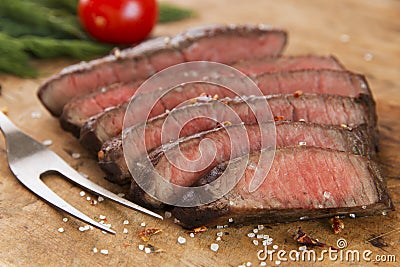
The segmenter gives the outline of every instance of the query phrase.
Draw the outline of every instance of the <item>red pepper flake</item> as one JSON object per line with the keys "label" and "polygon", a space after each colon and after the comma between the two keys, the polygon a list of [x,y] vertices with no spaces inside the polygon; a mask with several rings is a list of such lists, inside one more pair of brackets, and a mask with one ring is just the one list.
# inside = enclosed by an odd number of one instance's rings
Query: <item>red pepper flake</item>
{"label": "red pepper flake", "polygon": [[274,116],[274,121],[282,121],[286,118],[284,116]]}
{"label": "red pepper flake", "polygon": [[104,159],[104,153],[101,149],[98,153],[98,159],[100,160]]}
{"label": "red pepper flake", "polygon": [[342,220],[337,216],[333,218],[329,221],[331,221],[331,225],[333,229],[334,233],[334,234],[338,234],[341,233],[344,228],[344,224]]}
{"label": "red pepper flake", "polygon": [[300,97],[303,93],[303,91],[299,90],[298,90],[294,93],[294,97],[296,98]]}
{"label": "red pepper flake", "polygon": [[195,235],[200,233],[205,232],[207,231],[207,227],[206,226],[202,226],[200,227],[195,228],[187,233],[191,234],[190,233],[196,234]]}
{"label": "red pepper flake", "polygon": [[124,243],[123,245],[124,247],[128,247],[132,245],[128,243]]}
{"label": "red pepper flake", "polygon": [[142,240],[146,242],[149,241],[150,237],[163,231],[157,228],[143,228],[138,235]]}
{"label": "red pepper flake", "polygon": [[316,246],[320,247],[324,247],[327,245],[325,244],[320,242],[310,237],[305,233],[301,230],[301,227],[299,227],[295,240],[300,244],[304,245],[308,247],[312,247]]}

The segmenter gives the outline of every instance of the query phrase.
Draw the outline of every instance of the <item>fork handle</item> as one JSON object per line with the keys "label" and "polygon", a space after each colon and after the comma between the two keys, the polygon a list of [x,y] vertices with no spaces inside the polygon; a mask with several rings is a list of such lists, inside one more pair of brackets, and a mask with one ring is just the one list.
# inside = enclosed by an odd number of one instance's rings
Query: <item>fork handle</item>
{"label": "fork handle", "polygon": [[2,132],[6,135],[12,132],[18,131],[18,129],[10,120],[1,110],[0,113],[0,128]]}

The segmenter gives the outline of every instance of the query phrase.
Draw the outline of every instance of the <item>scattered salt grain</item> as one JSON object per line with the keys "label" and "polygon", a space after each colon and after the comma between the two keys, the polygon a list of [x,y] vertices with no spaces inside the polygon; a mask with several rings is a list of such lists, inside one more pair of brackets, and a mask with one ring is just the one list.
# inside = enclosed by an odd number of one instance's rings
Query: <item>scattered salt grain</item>
{"label": "scattered salt grain", "polygon": [[229,218],[228,221],[230,223],[232,223],[234,221],[233,218]]}
{"label": "scattered salt grain", "polygon": [[223,232],[217,232],[217,234],[216,234],[218,237],[222,237],[223,236]]}
{"label": "scattered salt grain", "polygon": [[144,248],[144,245],[140,245],[138,246],[139,250],[142,250],[143,252]]}
{"label": "scattered salt grain", "polygon": [[303,216],[298,219],[303,220],[310,218],[307,216]]}
{"label": "scattered salt grain", "polygon": [[319,203],[318,208],[322,209],[324,207],[322,206],[324,205],[320,204]]}
{"label": "scattered salt grain", "polygon": [[39,112],[35,111],[31,113],[31,118],[38,119],[36,118],[41,118],[42,114]]}
{"label": "scattered salt grain", "polygon": [[49,139],[45,140],[41,143],[44,144],[42,145],[49,146],[53,144],[53,141]]}
{"label": "scattered salt grain", "polygon": [[281,263],[281,261],[280,260],[276,260],[275,263],[276,265],[280,265]]}
{"label": "scattered salt grain", "polygon": [[122,198],[123,197],[126,195],[123,193],[118,193],[117,195]]}
{"label": "scattered salt grain", "polygon": [[223,229],[223,225],[218,225],[217,224],[216,229]]}
{"label": "scattered salt grain", "polygon": [[350,40],[350,36],[346,34],[342,34],[340,37],[340,41],[344,43],[348,43]]}
{"label": "scattered salt grain", "polygon": [[257,226],[258,230],[263,230],[264,229],[264,225],[259,225]]}
{"label": "scattered salt grain", "polygon": [[107,234],[107,232],[105,231],[100,231],[104,234]]}
{"label": "scattered salt grain", "polygon": [[80,191],[79,195],[80,193],[80,196],[83,196],[81,197],[85,196],[86,193],[84,191]]}
{"label": "scattered salt grain", "polygon": [[215,252],[218,251],[219,247],[219,245],[215,243],[212,243],[210,247],[211,250]]}
{"label": "scattered salt grain", "polygon": [[368,52],[364,54],[364,60],[367,61],[371,61],[373,58],[373,54]]}
{"label": "scattered salt grain", "polygon": [[259,239],[263,239],[264,237],[264,235],[262,234],[257,234],[256,238]]}
{"label": "scattered salt grain", "polygon": [[123,231],[124,234],[127,234],[128,233],[128,229],[124,228]]}
{"label": "scattered salt grain", "polygon": [[106,217],[105,215],[99,215],[99,219],[103,220],[107,218]]}
{"label": "scattered salt grain", "polygon": [[61,228],[58,228],[58,232],[63,233],[64,232],[64,228],[63,227],[59,227]]}
{"label": "scattered salt grain", "polygon": [[248,233],[247,236],[251,238],[255,237],[255,234],[253,233]]}
{"label": "scattered salt grain", "polygon": [[174,218],[174,223],[176,224],[180,222],[180,220],[176,218]]}
{"label": "scattered salt grain", "polygon": [[141,224],[142,227],[145,227],[146,225],[145,221],[144,223],[143,221]]}
{"label": "scattered salt grain", "polygon": [[366,209],[367,207],[368,206],[364,205],[363,204],[362,209]]}
{"label": "scattered salt grain", "polygon": [[348,215],[352,218],[356,218],[356,215],[352,213]]}
{"label": "scattered salt grain", "polygon": [[303,119],[299,119],[299,122],[306,122],[306,120],[302,118]]}
{"label": "scattered salt grain", "polygon": [[99,250],[95,247],[92,249],[93,253],[97,253],[98,251]]}
{"label": "scattered salt grain", "polygon": [[302,146],[306,146],[306,142],[302,141],[298,143],[300,144],[298,145]]}
{"label": "scattered salt grain", "polygon": [[129,221],[128,220],[124,220],[123,223],[124,225],[128,225],[129,223]]}
{"label": "scattered salt grain", "polygon": [[100,249],[100,253],[104,255],[108,255],[109,253],[110,252],[106,249],[102,249],[101,251]]}
{"label": "scattered salt grain", "polygon": [[104,200],[105,199],[101,196],[98,197],[98,202],[103,202]]}
{"label": "scattered salt grain", "polygon": [[267,263],[263,261],[261,263],[260,261],[260,266],[267,266]]}
{"label": "scattered salt grain", "polygon": [[387,211],[383,211],[382,214],[384,216],[388,215],[387,214]]}
{"label": "scattered salt grain", "polygon": [[177,240],[179,244],[185,244],[186,242],[186,238],[179,236]]}
{"label": "scattered salt grain", "polygon": [[276,250],[280,247],[277,245],[273,245],[273,249]]}
{"label": "scattered salt grain", "polygon": [[248,267],[252,266],[252,263],[251,262],[247,262],[246,265]]}
{"label": "scattered salt grain", "polygon": [[92,200],[91,199],[91,197],[89,196],[85,199],[88,201]]}
{"label": "scattered salt grain", "polygon": [[194,239],[195,235],[194,233],[190,233],[189,235],[192,239],[193,237]]}
{"label": "scattered salt grain", "polygon": [[167,219],[172,217],[172,213],[168,211],[166,211],[164,215],[165,218]]}
{"label": "scattered salt grain", "polygon": [[259,245],[259,241],[255,239],[254,241],[253,239],[253,243],[256,247],[257,246]]}
{"label": "scattered salt grain", "polygon": [[146,254],[147,254],[151,253],[151,249],[149,247],[145,247],[144,250]]}
{"label": "scattered salt grain", "polygon": [[66,218],[63,218],[63,222],[68,222],[68,218],[64,217]]}
{"label": "scattered salt grain", "polygon": [[81,157],[80,153],[72,153],[71,156],[73,159],[79,159]]}
{"label": "scattered salt grain", "polygon": [[331,193],[327,191],[324,191],[323,194],[324,198],[329,199],[331,195]]}
{"label": "scattered salt grain", "polygon": [[221,237],[218,236],[216,239],[216,241],[221,241],[222,240]]}
{"label": "scattered salt grain", "polygon": [[253,233],[257,234],[258,233],[258,229],[253,229]]}

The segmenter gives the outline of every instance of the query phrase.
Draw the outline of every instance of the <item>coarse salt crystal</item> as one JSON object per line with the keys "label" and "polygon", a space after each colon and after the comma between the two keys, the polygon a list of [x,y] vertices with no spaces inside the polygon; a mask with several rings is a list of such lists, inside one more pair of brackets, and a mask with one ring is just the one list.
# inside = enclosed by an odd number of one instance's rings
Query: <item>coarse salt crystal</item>
{"label": "coarse salt crystal", "polygon": [[229,205],[232,206],[236,205],[235,204],[233,201],[229,201]]}
{"label": "coarse salt crystal", "polygon": [[146,225],[145,221],[144,223],[143,221],[141,224],[142,227],[145,227]]}
{"label": "coarse salt crystal", "polygon": [[298,219],[302,220],[308,219],[308,216],[303,216]]}
{"label": "coarse salt crystal", "polygon": [[192,239],[193,237],[194,239],[195,235],[194,233],[190,233],[189,235]]}
{"label": "coarse salt crystal", "polygon": [[364,60],[367,61],[371,61],[373,58],[373,54],[368,52],[364,54]]}
{"label": "coarse salt crystal", "polygon": [[99,219],[103,220],[107,218],[106,217],[105,215],[99,215]]}
{"label": "coarse salt crystal", "polygon": [[306,120],[302,118],[303,119],[299,119],[299,122],[306,122]]}
{"label": "coarse salt crystal", "polygon": [[138,246],[139,250],[144,250],[144,245],[139,244],[141,245]]}
{"label": "coarse salt crystal", "polygon": [[219,247],[219,245],[215,243],[213,243],[210,245],[210,249],[215,252],[218,251]]}
{"label": "coarse salt crystal", "polygon": [[58,232],[63,233],[64,232],[64,228],[63,227],[59,227],[61,228],[58,228]]}
{"label": "coarse salt crystal", "polygon": [[179,244],[185,244],[186,242],[186,238],[179,236],[177,240]]}
{"label": "coarse salt crystal", "polygon": [[261,263],[260,261],[260,266],[267,266],[267,263],[263,261]]}
{"label": "coarse salt crystal", "polygon": [[221,237],[218,236],[216,239],[216,241],[221,241],[222,240]]}
{"label": "coarse salt crystal", "polygon": [[180,222],[180,220],[176,218],[174,218],[174,223],[176,224]]}
{"label": "coarse salt crystal", "polygon": [[254,241],[253,239],[253,243],[256,247],[257,246],[259,245],[259,241],[255,239]]}
{"label": "coarse salt crystal", "polygon": [[276,260],[275,263],[276,265],[280,265],[281,263],[281,261],[280,260]]}
{"label": "coarse salt crystal", "polygon": [[264,235],[262,234],[257,234],[256,238],[259,239],[263,239]]}
{"label": "coarse salt crystal", "polygon": [[80,193],[80,196],[83,196],[81,197],[85,196],[86,193],[84,191],[80,191],[79,195]]}
{"label": "coarse salt crystal", "polygon": [[324,205],[320,204],[319,203],[318,208],[322,209],[324,207],[322,206]]}
{"label": "coarse salt crystal", "polygon": [[387,211],[382,211],[382,215],[385,216],[387,215]]}
{"label": "coarse salt crystal", "polygon": [[128,233],[128,229],[124,228],[123,231],[124,234],[127,234]]}
{"label": "coarse salt crystal", "polygon": [[85,199],[88,201],[92,200],[91,199],[91,197],[89,196]]}
{"label": "coarse salt crystal", "polygon": [[216,236],[217,235],[219,237],[223,236],[223,232],[217,232]]}
{"label": "coarse salt crystal", "polygon": [[273,249],[276,250],[280,247],[277,245],[273,245]]}
{"label": "coarse salt crystal", "polygon": [[352,213],[348,215],[352,218],[356,218],[356,215]]}
{"label": "coarse salt crystal", "polygon": [[172,213],[168,211],[166,211],[164,215],[165,218],[167,219],[172,217]]}
{"label": "coarse salt crystal", "polygon": [[44,144],[42,145],[49,146],[53,144],[53,141],[49,139],[45,140],[41,143]]}
{"label": "coarse salt crystal", "polygon": [[216,229],[223,229],[223,225],[218,225],[217,224]]}
{"label": "coarse salt crystal", "polygon": [[64,219],[63,217],[63,222],[67,222],[68,220],[69,219],[65,217]]}
{"label": "coarse salt crystal", "polygon": [[31,114],[31,118],[36,118],[34,119],[38,118],[42,118],[40,117],[42,116],[40,112],[34,111],[36,112],[32,112]]}
{"label": "coarse salt crystal", "polygon": [[152,250],[148,247],[144,247],[146,248],[144,250],[146,254],[149,254],[151,251]]}
{"label": "coarse salt crystal", "polygon": [[344,43],[348,43],[350,40],[350,36],[346,34],[342,34],[340,37],[340,41]]}
{"label": "coarse salt crystal", "polygon": [[331,193],[327,191],[324,191],[323,194],[324,198],[329,199],[331,195]]}
{"label": "coarse salt crystal", "polygon": [[234,221],[233,218],[229,218],[228,221],[230,223],[232,223]]}
{"label": "coarse salt crystal", "polygon": [[307,143],[304,141],[302,141],[298,143],[300,144],[298,145],[302,146],[306,146]]}
{"label": "coarse salt crystal", "polygon": [[257,226],[258,230],[263,230],[264,229],[264,225],[259,225]]}
{"label": "coarse salt crystal", "polygon": [[85,231],[84,226],[83,228],[82,226],[78,228],[79,231],[84,232]]}
{"label": "coarse salt crystal", "polygon": [[364,205],[363,204],[362,209],[366,209],[367,207],[368,206]]}
{"label": "coarse salt crystal", "polygon": [[255,237],[255,234],[253,233],[248,233],[247,236],[251,238]]}
{"label": "coarse salt crystal", "polygon": [[110,252],[106,249],[102,249],[101,251],[100,249],[100,253],[104,255],[108,255],[109,253]]}
{"label": "coarse salt crystal", "polygon": [[73,153],[71,154],[72,158],[77,159],[79,159],[81,157],[80,153]]}
{"label": "coarse salt crystal", "polygon": [[247,262],[246,265],[248,267],[252,266],[252,263],[251,262]]}
{"label": "coarse salt crystal", "polygon": [[104,234],[107,234],[107,232],[105,231],[100,231]]}
{"label": "coarse salt crystal", "polygon": [[253,229],[253,233],[257,234],[258,233],[258,229]]}
{"label": "coarse salt crystal", "polygon": [[129,221],[128,220],[124,220],[123,223],[124,225],[128,225],[129,223]]}
{"label": "coarse salt crystal", "polygon": [[104,200],[105,199],[101,196],[98,197],[98,202],[103,202]]}
{"label": "coarse salt crystal", "polygon": [[98,251],[99,250],[95,247],[92,249],[93,253],[97,253]]}
{"label": "coarse salt crystal", "polygon": [[300,252],[301,251],[303,251],[307,250],[307,247],[306,246],[303,246],[299,247]]}

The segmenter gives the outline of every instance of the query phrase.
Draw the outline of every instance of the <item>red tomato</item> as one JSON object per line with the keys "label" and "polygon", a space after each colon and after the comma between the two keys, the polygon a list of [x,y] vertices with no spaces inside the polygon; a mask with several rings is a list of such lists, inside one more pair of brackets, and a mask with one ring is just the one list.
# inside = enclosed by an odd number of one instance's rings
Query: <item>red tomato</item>
{"label": "red tomato", "polygon": [[156,0],[79,0],[78,9],[79,18],[83,26],[90,35],[99,41],[116,44],[131,44],[139,42],[145,39],[150,33],[157,21],[158,17],[158,8]]}

